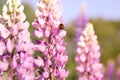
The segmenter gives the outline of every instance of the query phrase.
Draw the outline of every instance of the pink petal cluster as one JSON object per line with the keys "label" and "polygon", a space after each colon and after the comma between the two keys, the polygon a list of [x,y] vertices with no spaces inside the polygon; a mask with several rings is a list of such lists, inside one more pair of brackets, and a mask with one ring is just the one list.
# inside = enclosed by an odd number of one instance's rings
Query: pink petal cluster
{"label": "pink petal cluster", "polygon": [[84,30],[79,38],[79,40],[77,44],[77,54],[75,58],[76,63],[77,61],[78,67],[77,65],[76,69],[79,75],[79,79],[77,80],[102,80],[103,76],[102,71],[102,64],[100,62],[100,50],[99,52],[100,46],[98,45],[97,36],[95,34],[93,27],[94,26],[90,23],[88,23]]}
{"label": "pink petal cluster", "polygon": [[60,6],[59,6],[58,2],[60,2],[57,0],[42,0],[37,3],[37,9],[35,13],[37,18],[32,24],[35,29],[33,33],[38,39],[36,40],[36,44],[34,48],[35,50],[39,51],[39,54],[42,54],[42,58],[44,65],[40,67],[39,65],[38,67],[38,71],[39,75],[37,79],[38,80],[66,80],[64,79],[68,76],[68,72],[65,68],[66,63],[68,60],[68,56],[66,54],[66,45],[63,40],[63,38],[66,34],[66,31],[62,28],[64,28],[62,23],[61,25],[61,19],[62,19]]}
{"label": "pink petal cluster", "polygon": [[[18,80],[35,80],[34,66],[34,62],[35,64],[37,59],[36,60],[33,56],[34,52],[34,47],[33,43],[32,43],[30,38],[30,34],[28,30],[29,26],[29,24],[26,20],[25,21],[26,17],[23,11],[24,9],[23,4],[22,6],[20,0],[7,0],[6,4],[3,7],[3,13],[1,17],[0,17],[2,21],[0,23],[0,80],[4,80],[4,72],[6,71],[8,74],[8,80],[14,80],[14,79],[16,76]],[[43,60],[38,59],[41,61]],[[39,66],[41,66],[40,64]],[[9,69],[8,67],[9,65]]]}
{"label": "pink petal cluster", "polygon": [[[117,80],[120,80],[120,67],[118,67],[116,73],[117,71]],[[110,80],[112,80],[111,78]]]}
{"label": "pink petal cluster", "polygon": [[76,20],[76,24],[75,33],[75,42],[77,43],[79,40],[79,38],[82,33],[82,32],[86,26],[88,22],[88,18],[87,18],[85,9],[85,5],[83,4],[81,7],[81,11],[78,16]]}
{"label": "pink petal cluster", "polygon": [[115,76],[115,62],[112,60],[108,60],[107,67],[107,71],[106,69],[107,74],[106,75],[108,79],[109,80],[114,80]]}

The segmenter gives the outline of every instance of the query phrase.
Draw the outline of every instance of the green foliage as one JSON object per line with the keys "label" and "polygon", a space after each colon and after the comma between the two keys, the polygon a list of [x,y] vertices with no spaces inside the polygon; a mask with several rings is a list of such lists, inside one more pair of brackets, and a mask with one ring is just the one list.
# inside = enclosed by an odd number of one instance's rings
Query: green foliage
{"label": "green foliage", "polygon": [[31,38],[33,41],[34,38],[32,34],[33,29],[32,25],[32,21],[33,22],[35,18],[35,14],[34,10],[31,5],[30,5],[27,3],[23,3],[24,7],[24,11],[26,15],[26,18],[27,20],[30,24],[29,30],[31,34]]}
{"label": "green foliage", "polygon": [[77,75],[75,70],[76,64],[75,60],[74,59],[76,53],[75,52],[75,44],[74,40],[75,36],[74,37],[75,33],[75,29],[74,31],[75,27],[75,25],[73,24],[75,24],[73,20],[69,25],[66,25],[66,28],[67,34],[65,38],[65,42],[67,43],[67,51],[69,58],[67,65],[67,68],[69,72],[69,77],[68,75],[67,80],[76,80],[77,79]]}
{"label": "green foliage", "polygon": [[72,22],[68,25],[66,25],[66,29],[65,29],[67,32],[67,34],[65,38],[65,42],[67,42],[67,50],[68,54],[74,54],[75,52],[75,46],[74,37],[75,33],[74,30],[75,32],[74,28],[75,30],[74,22]]}
{"label": "green foliage", "polygon": [[120,52],[120,47],[119,49],[120,45],[119,43],[120,39],[120,21],[109,21],[101,19],[97,19],[95,20],[91,20],[92,24],[93,22],[94,28],[98,37],[98,40],[101,47],[101,52],[102,54],[101,59],[102,63],[105,63],[106,65],[107,60],[110,59],[114,59],[114,61]]}
{"label": "green foliage", "polygon": [[0,13],[1,15],[3,5],[5,4],[6,0],[0,0]]}
{"label": "green foliage", "polygon": [[76,65],[76,63],[74,59],[75,55],[76,54],[69,54],[68,57],[69,55],[69,59],[67,64],[67,68],[69,72],[69,77],[68,75],[67,80],[77,80],[77,74],[75,69]]}

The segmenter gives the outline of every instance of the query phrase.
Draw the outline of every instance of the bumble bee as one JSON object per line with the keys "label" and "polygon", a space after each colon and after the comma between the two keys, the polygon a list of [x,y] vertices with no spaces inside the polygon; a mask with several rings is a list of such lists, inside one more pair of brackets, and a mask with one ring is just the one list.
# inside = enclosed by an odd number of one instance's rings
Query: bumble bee
{"label": "bumble bee", "polygon": [[64,26],[61,22],[61,24],[59,24],[59,28],[60,30],[64,30]]}

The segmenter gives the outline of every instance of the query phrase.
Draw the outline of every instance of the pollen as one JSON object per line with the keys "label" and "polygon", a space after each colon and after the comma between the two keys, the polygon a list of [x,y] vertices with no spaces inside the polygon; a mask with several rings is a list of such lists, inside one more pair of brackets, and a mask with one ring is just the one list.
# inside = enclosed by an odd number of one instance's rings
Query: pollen
{"label": "pollen", "polygon": [[48,2],[48,0],[41,0],[44,2]]}

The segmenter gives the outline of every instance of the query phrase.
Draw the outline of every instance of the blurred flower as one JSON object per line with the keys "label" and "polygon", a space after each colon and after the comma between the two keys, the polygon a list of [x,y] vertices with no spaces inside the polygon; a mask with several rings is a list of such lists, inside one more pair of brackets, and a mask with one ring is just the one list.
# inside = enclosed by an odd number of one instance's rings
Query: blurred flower
{"label": "blurred flower", "polygon": [[75,42],[78,42],[80,36],[82,32],[86,26],[88,22],[88,19],[86,15],[86,11],[84,10],[86,10],[86,6],[84,2],[81,7],[81,11],[76,20],[76,24],[75,33]]}
{"label": "blurred flower", "polygon": [[94,26],[90,23],[89,22],[83,31],[80,37],[79,36],[79,40],[77,44],[77,54],[75,58],[75,62],[76,61],[78,65],[76,69],[79,75],[79,80],[102,80],[103,76],[102,71],[102,64],[100,64],[100,50],[99,52],[100,47],[97,40],[97,35],[96,37],[93,27]]}
{"label": "blurred flower", "polygon": [[[120,67],[118,67],[117,70],[117,80],[120,80]],[[113,78],[113,80],[114,80],[114,79]]]}
{"label": "blurred flower", "polygon": [[[66,45],[63,40],[63,38],[66,34],[66,32],[65,30],[60,28],[61,24],[61,18],[62,18],[61,14],[61,10],[58,3],[60,1],[58,0],[42,0],[37,3],[37,9],[35,13],[37,18],[32,24],[35,29],[33,33],[33,35],[40,39],[36,41],[36,45],[35,45],[34,49],[40,51],[38,52],[42,53],[43,57],[42,57],[44,65],[42,66],[44,67],[38,67],[42,69],[37,72],[39,72],[39,76],[38,76],[37,80],[47,79],[54,80],[54,79],[59,80],[63,80],[67,77],[69,72],[65,69],[66,62],[68,61],[68,56],[66,55],[66,51],[65,49]],[[39,64],[34,63],[37,65]]]}
{"label": "blurred flower", "polygon": [[107,76],[108,80],[114,80],[115,77],[114,73],[115,75],[115,64],[113,60],[108,60],[107,66],[107,70],[106,73],[107,71]]}
{"label": "blurred flower", "polygon": [[119,67],[120,65],[120,53],[117,58],[117,63]]}

